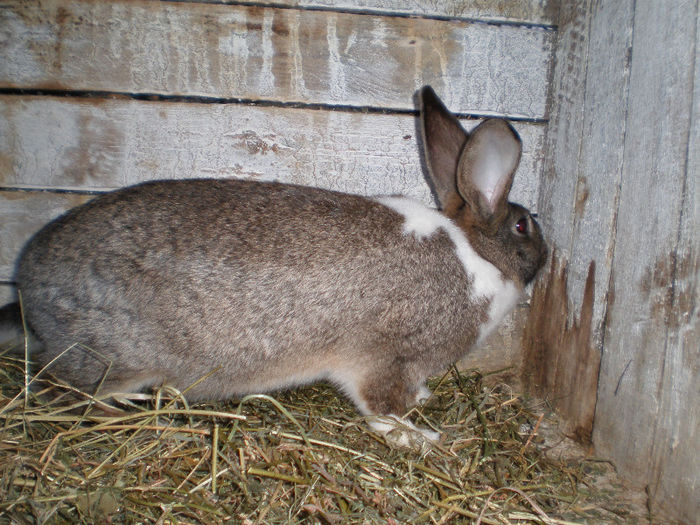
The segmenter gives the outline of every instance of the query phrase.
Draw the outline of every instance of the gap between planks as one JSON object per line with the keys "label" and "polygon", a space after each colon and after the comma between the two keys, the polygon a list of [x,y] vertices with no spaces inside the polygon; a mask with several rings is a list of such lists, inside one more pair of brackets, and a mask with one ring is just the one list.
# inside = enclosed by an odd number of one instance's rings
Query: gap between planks
{"label": "gap between planks", "polygon": [[[233,104],[250,106],[342,112],[389,115],[412,115],[417,117],[419,113],[417,109],[411,109],[370,106],[362,106],[304,102],[296,101],[280,101],[269,99],[257,99],[234,97],[219,97],[200,95],[174,95],[154,93],[142,93],[96,90],[69,90],[33,88],[0,87],[0,95],[11,96],[42,96],[63,98],[90,99],[114,99],[135,100],[147,102],[159,102],[205,104],[218,104],[222,105]],[[534,117],[515,116],[493,112],[474,112],[464,113],[457,112],[452,113],[459,118],[475,120],[487,118],[504,118],[510,121],[537,124],[547,124],[549,119]]]}
{"label": "gap between planks", "polygon": [[500,19],[487,16],[481,17],[450,15],[444,15],[436,13],[422,13],[395,11],[377,8],[373,9],[367,6],[363,8],[337,7],[322,5],[305,5],[299,4],[293,5],[271,2],[257,2],[214,0],[165,0],[169,3],[184,4],[201,4],[268,8],[301,11],[323,12],[369,16],[375,16],[431,20],[449,22],[471,23],[495,26],[505,26],[541,29],[547,31],[556,32],[558,28],[557,24],[551,24],[540,22],[530,22],[523,20]]}

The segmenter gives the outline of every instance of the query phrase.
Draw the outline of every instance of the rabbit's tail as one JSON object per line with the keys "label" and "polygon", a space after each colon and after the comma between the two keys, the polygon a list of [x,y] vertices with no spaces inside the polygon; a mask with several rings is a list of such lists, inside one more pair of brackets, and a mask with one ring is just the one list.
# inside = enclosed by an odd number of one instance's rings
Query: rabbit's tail
{"label": "rabbit's tail", "polygon": [[[5,305],[0,310],[0,353],[9,353],[13,355],[24,355],[24,343],[25,333],[21,313],[20,305],[17,301]],[[33,334],[29,330],[30,347],[37,352],[37,341]]]}

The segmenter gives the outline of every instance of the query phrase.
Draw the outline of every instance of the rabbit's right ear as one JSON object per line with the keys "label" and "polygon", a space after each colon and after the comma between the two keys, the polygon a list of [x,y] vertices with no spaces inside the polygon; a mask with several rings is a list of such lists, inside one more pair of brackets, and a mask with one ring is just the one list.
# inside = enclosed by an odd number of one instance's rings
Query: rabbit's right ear
{"label": "rabbit's right ear", "polygon": [[418,92],[422,141],[427,168],[438,202],[439,209],[445,210],[453,199],[458,196],[457,179],[456,175],[461,153],[468,138],[468,134],[464,130],[457,119],[445,106],[430,86],[425,86]]}
{"label": "rabbit's right ear", "polygon": [[508,122],[502,119],[487,119],[473,130],[462,152],[457,170],[457,185],[458,191],[475,216],[485,225],[494,224],[508,212],[507,200],[521,155],[522,148],[520,139],[517,133]]}

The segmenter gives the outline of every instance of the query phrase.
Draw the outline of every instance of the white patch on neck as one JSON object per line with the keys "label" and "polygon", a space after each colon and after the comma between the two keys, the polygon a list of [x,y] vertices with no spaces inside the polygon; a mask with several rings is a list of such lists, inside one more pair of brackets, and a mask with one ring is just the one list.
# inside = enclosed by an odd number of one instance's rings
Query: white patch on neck
{"label": "white patch on neck", "polygon": [[508,280],[504,280],[501,288],[494,296],[490,304],[488,313],[489,317],[488,322],[480,327],[478,339],[476,345],[480,345],[494,330],[507,314],[509,314],[516,305],[521,296],[521,291],[514,282]]}
{"label": "white patch on neck", "polygon": [[494,265],[477,254],[470,244],[464,232],[448,218],[437,210],[429,208],[419,202],[406,197],[389,196],[376,198],[376,201],[404,216],[403,233],[407,235],[412,234],[419,239],[428,238],[441,228],[446,232],[455,246],[456,254],[468,276],[472,278],[474,299],[485,299],[489,300],[488,321],[480,329],[477,344],[481,343],[510,311],[516,305],[521,293],[519,287],[512,281],[506,280],[501,272]]}

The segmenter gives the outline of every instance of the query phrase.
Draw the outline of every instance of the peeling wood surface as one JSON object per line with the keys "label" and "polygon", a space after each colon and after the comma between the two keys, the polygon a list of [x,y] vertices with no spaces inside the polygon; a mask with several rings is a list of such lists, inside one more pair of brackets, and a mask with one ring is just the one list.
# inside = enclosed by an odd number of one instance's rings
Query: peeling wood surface
{"label": "peeling wood surface", "polygon": [[[474,19],[504,21],[515,23],[522,23],[548,25],[554,25],[558,8],[558,2],[554,1],[532,0],[461,0],[456,2],[428,0],[412,0],[408,2],[404,0],[279,0],[276,4],[292,7],[308,7],[383,13],[387,12],[414,15],[441,17],[450,17]],[[227,0],[213,0],[218,3],[226,3]],[[200,0],[204,2],[211,2],[212,0]]]}
{"label": "peeling wood surface", "polygon": [[[0,96],[0,186],[54,188],[111,189],[149,179],[201,177],[242,177],[291,182],[368,195],[402,193],[431,204],[432,200],[422,172],[416,139],[416,118],[410,115],[389,115],[226,104],[222,105],[99,99]],[[511,194],[511,199],[536,210],[544,125],[515,122],[514,126],[523,140],[523,154]],[[468,131],[480,121],[464,119],[461,123]]]}
{"label": "peeling wood surface", "polygon": [[82,0],[43,0],[39,2],[11,2],[0,7],[0,28],[4,59],[0,63],[0,87],[88,90],[238,98],[287,102],[413,109],[412,96],[422,84],[432,84],[451,109],[464,113],[495,114],[541,119],[545,116],[548,75],[554,32],[543,28],[312,10],[268,8],[252,6],[142,1],[112,2]]}
{"label": "peeling wood surface", "polygon": [[[584,171],[591,163],[621,154],[622,148],[619,140],[607,146],[600,142],[611,139],[617,122],[602,113],[611,109],[596,100],[601,87],[601,97],[613,91],[620,70],[608,71],[616,66],[614,53],[605,56],[612,63],[599,73],[588,67],[589,47],[609,45],[614,49],[626,35],[619,35],[614,12],[605,13],[611,17],[607,27],[592,27],[590,0],[580,0],[561,4],[558,36],[551,90],[551,114],[544,145],[544,162],[539,200],[540,220],[546,237],[555,251],[548,274],[541,276],[535,287],[522,342],[523,354],[522,380],[525,390],[549,401],[562,417],[564,431],[584,442],[591,441],[597,394],[603,312],[608,282],[605,260],[601,261],[599,246],[614,241],[606,235],[612,225],[607,217],[616,210],[610,203],[608,189],[620,175],[613,171]],[[610,11],[623,3],[612,3],[598,8]],[[600,44],[591,43],[588,36],[595,31]],[[587,89],[588,76],[598,82]],[[601,151],[592,152],[596,144]],[[591,270],[593,260],[597,270]]]}
{"label": "peeling wood surface", "polygon": [[[585,303],[589,292],[589,264],[596,261],[592,343],[602,352],[593,439],[597,455],[611,459],[630,482],[647,488],[652,509],[662,505],[682,522],[694,523],[700,513],[697,491],[700,484],[700,340],[698,333],[698,203],[697,182],[700,173],[698,120],[700,103],[698,2],[599,2],[580,0],[562,6],[552,92],[552,116],[545,144],[545,165],[540,198],[540,209],[545,230],[569,269],[565,296],[575,305]],[[539,309],[533,301],[532,315],[551,316],[553,310]],[[558,369],[557,356],[546,363],[547,369]],[[565,416],[577,413],[577,408],[564,406]],[[547,292],[561,290],[561,283],[555,284]],[[557,388],[550,388],[549,395],[557,395]]]}
{"label": "peeling wood surface", "polygon": [[549,272],[536,282],[530,304],[531,314],[526,321],[523,336],[523,356],[522,381],[527,392],[544,399],[560,413],[565,415],[562,430],[564,434],[584,443],[590,443],[592,436],[600,360],[600,352],[592,341],[592,329],[595,271],[595,262],[590,262],[584,289],[584,294],[580,309],[572,303],[567,293],[568,267],[555,253],[551,259]]}
{"label": "peeling wood surface", "polygon": [[[432,197],[423,175],[415,133],[416,119],[410,115],[388,115],[255,106],[79,99],[0,96],[0,187],[105,190],[154,179],[202,177],[228,177],[283,181],[367,195],[405,194],[433,206]],[[512,199],[534,208],[538,190],[539,153],[545,128],[540,124],[515,123],[524,143],[524,153],[512,192]],[[6,224],[0,223],[0,236],[13,238],[13,242],[0,244],[0,280],[11,278],[9,263],[16,254],[18,232],[5,232]],[[44,217],[33,212],[40,204],[27,207],[25,221],[40,224]],[[470,130],[478,121],[464,120],[464,127]],[[27,193],[26,203],[34,197]]]}

